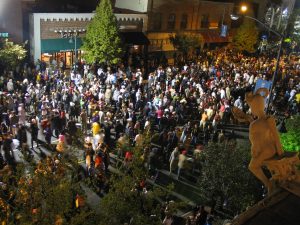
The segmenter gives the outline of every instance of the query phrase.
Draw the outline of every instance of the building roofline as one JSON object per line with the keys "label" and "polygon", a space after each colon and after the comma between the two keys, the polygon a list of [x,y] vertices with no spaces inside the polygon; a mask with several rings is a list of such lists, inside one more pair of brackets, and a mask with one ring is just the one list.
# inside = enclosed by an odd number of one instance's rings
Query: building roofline
{"label": "building roofline", "polygon": [[259,202],[242,213],[232,221],[231,225],[241,225],[252,219],[254,217],[259,213],[266,209],[271,207],[287,198],[288,196],[293,195],[300,197],[299,183],[291,182],[289,182],[289,183],[276,190],[274,193],[269,196],[268,196]]}

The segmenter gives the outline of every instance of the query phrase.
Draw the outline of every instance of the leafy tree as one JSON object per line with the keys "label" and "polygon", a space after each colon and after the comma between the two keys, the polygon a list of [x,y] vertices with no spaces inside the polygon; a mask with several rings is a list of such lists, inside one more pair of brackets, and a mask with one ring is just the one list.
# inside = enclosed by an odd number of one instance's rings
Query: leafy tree
{"label": "leafy tree", "polygon": [[26,51],[23,46],[16,44],[15,44],[12,42],[8,41],[8,39],[7,39],[0,41],[0,68],[2,68],[4,70],[14,70],[26,56]]}
{"label": "leafy tree", "polygon": [[285,151],[300,151],[300,138],[299,140],[300,132],[300,116],[294,116],[286,121],[286,125],[287,133],[283,133],[280,135],[282,144]]}
{"label": "leafy tree", "polygon": [[236,50],[241,51],[245,51],[249,53],[252,53],[256,51],[255,46],[258,40],[258,31],[255,25],[254,21],[248,19],[244,19],[243,23],[242,24],[237,30],[236,34],[234,37],[233,42],[233,46]]}
{"label": "leafy tree", "polygon": [[[167,193],[156,187],[146,188],[146,191],[142,189],[142,183],[146,182],[147,175],[147,171],[144,165],[142,157],[144,148],[149,145],[150,137],[145,137],[143,146],[130,148],[123,146],[126,150],[124,151],[131,151],[133,154],[133,160],[123,168],[122,172],[110,178],[110,190],[104,197],[100,203],[101,220],[99,225],[107,225],[105,224],[118,225],[128,223],[135,225],[145,224],[152,225],[160,224],[160,216],[161,204],[159,204],[159,199],[163,198]],[[181,203],[174,206],[174,211]]]}
{"label": "leafy tree", "polygon": [[203,199],[207,199],[208,204],[214,205],[218,202],[220,205],[224,204],[224,208],[234,214],[244,210],[249,206],[253,205],[256,202],[262,197],[262,191],[261,186],[258,181],[251,173],[248,169],[248,165],[250,160],[250,144],[244,144],[239,146],[235,141],[231,141],[226,140],[225,143],[209,143],[208,147],[202,152],[202,167],[199,182],[199,193],[203,193]]}
{"label": "leafy tree", "polygon": [[100,4],[96,9],[95,15],[92,21],[88,26],[86,36],[83,41],[82,49],[86,51],[85,55],[85,59],[90,63],[98,62],[100,63],[115,64],[119,62],[122,54],[121,41],[119,34],[117,22],[115,15],[113,13],[111,4],[109,0],[101,0]]}
{"label": "leafy tree", "polygon": [[92,219],[96,218],[93,211],[82,206],[82,208],[76,208],[75,202],[77,194],[84,197],[84,193],[80,187],[80,184],[69,167],[67,162],[63,159],[56,165],[55,174],[52,170],[50,161],[40,161],[37,166],[20,166],[17,173],[9,172],[1,177],[5,187],[4,191],[9,194],[4,194],[0,196],[0,202],[4,203],[0,205],[1,211],[0,218],[8,224],[41,224],[45,225],[60,224],[68,224],[72,225],[83,224],[95,224]]}
{"label": "leafy tree", "polygon": [[170,35],[169,39],[172,44],[178,51],[182,53],[184,60],[184,62],[187,58],[189,52],[197,47],[199,47],[201,44],[202,40],[200,36],[198,34],[198,36],[190,34],[188,34],[182,33],[184,34],[180,34]]}

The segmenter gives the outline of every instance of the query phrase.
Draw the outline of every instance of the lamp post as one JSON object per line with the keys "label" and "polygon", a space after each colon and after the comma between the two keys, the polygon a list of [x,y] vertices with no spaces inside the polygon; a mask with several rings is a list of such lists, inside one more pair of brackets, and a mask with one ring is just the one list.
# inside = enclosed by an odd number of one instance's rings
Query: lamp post
{"label": "lamp post", "polygon": [[[70,42],[74,37],[74,45],[75,63],[76,64],[78,59],[77,58],[77,39],[80,33],[83,33],[87,30],[83,29],[79,28],[80,29],[75,28],[71,28],[69,29],[58,29],[54,30],[55,33],[59,33],[61,34],[61,38],[70,38]],[[70,43],[72,43],[71,41]]]}
{"label": "lamp post", "polygon": [[[273,96],[273,92],[276,80],[276,78],[278,74],[279,64],[281,53],[282,47],[284,40],[284,35],[280,33],[269,27],[265,24],[259,20],[253,17],[247,15],[243,15],[243,17],[253,20],[257,22],[265,28],[280,38],[280,42],[279,47],[277,54],[276,61],[275,70],[273,74],[271,86],[270,88],[269,101],[268,100],[266,111],[269,112],[270,105],[272,101]],[[232,15],[234,14],[230,15],[230,16],[232,20],[237,20],[241,17],[238,15]],[[246,6],[242,6],[241,9],[242,12],[244,12],[247,10]]]}

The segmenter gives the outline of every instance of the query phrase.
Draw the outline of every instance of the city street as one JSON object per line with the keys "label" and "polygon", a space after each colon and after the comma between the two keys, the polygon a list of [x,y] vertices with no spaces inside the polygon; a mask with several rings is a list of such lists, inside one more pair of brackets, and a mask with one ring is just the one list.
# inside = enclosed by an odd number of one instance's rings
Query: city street
{"label": "city street", "polygon": [[300,1],[292,0],[206,1],[150,0],[0,0],[0,225],[9,225],[224,225],[299,225],[300,179],[300,115]]}

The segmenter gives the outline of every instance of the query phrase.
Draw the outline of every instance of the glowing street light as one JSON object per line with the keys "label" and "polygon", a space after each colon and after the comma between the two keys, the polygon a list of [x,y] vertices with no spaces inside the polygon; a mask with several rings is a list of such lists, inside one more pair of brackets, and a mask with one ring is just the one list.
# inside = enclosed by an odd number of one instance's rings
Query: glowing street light
{"label": "glowing street light", "polygon": [[248,9],[249,8],[245,5],[242,5],[240,9],[242,13],[245,13]]}

